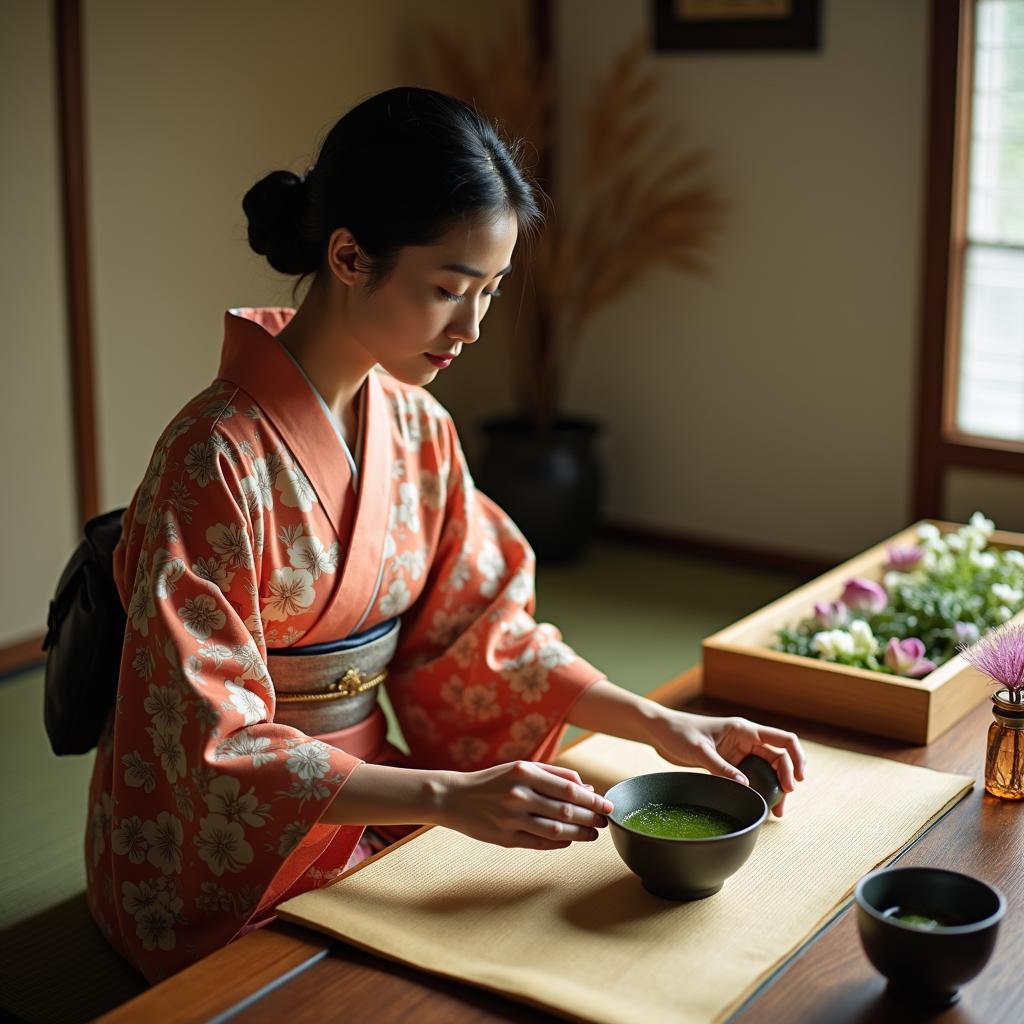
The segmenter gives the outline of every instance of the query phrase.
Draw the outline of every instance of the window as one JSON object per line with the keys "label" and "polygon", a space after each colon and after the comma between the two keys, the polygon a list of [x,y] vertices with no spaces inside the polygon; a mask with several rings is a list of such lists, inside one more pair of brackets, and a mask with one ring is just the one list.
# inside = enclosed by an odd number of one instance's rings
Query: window
{"label": "window", "polygon": [[970,81],[969,126],[962,126],[968,155],[965,190],[965,221],[960,249],[962,292],[960,305],[958,358],[950,361],[957,371],[950,418],[956,435],[1024,442],[1024,0],[976,0]]}
{"label": "window", "polygon": [[914,511],[918,518],[942,518],[948,470],[958,468],[1024,476],[1024,0],[931,0],[926,197]]}

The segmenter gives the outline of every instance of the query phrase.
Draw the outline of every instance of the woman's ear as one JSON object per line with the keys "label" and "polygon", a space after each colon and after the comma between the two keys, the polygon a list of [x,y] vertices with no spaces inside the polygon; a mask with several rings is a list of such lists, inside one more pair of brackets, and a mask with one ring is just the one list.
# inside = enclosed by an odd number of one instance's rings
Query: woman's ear
{"label": "woman's ear", "polygon": [[363,258],[355,239],[351,232],[347,228],[341,227],[335,230],[330,237],[327,249],[327,262],[331,275],[342,283],[351,286],[357,282],[359,275],[357,268],[357,258]]}

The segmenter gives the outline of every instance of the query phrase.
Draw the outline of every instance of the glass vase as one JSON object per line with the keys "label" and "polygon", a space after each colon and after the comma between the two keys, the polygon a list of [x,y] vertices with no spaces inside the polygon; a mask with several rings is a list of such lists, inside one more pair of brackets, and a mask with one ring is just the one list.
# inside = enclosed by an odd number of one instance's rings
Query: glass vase
{"label": "glass vase", "polygon": [[988,732],[985,772],[985,788],[987,792],[1002,799],[1024,800],[1024,703],[1012,700],[1008,690],[1002,689],[993,694],[993,720]]}

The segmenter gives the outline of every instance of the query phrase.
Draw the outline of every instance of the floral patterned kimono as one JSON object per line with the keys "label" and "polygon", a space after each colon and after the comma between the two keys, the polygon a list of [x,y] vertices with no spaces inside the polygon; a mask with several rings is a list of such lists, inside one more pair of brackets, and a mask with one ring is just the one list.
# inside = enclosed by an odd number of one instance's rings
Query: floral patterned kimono
{"label": "floral patterned kimono", "polygon": [[546,760],[556,751],[571,707],[588,685],[604,676],[565,645],[555,627],[534,622],[533,555],[524,537],[494,503],[473,488],[450,415],[425,391],[374,371],[365,383],[360,459],[354,460],[321,398],[275,335],[293,314],[289,309],[229,310],[220,370],[214,383],[190,402],[165,430],[124,519],[124,536],[115,554],[115,575],[128,616],[116,704],[97,748],[85,845],[90,909],[108,940],[154,983],[270,919],[279,900],[331,882],[345,869],[365,827],[320,824],[322,814],[364,759],[275,721],[275,688],[266,663],[267,649],[335,641],[400,615],[402,633],[385,685],[415,767],[473,770],[518,758]]}

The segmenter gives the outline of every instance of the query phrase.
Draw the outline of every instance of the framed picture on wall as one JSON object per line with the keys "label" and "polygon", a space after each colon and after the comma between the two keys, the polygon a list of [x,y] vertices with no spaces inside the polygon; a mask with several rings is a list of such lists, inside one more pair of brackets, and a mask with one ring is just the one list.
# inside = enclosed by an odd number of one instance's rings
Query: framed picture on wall
{"label": "framed picture on wall", "polygon": [[752,49],[759,50],[818,50],[820,34],[820,0],[653,0],[653,44],[656,51]]}

